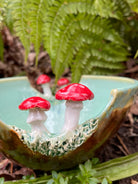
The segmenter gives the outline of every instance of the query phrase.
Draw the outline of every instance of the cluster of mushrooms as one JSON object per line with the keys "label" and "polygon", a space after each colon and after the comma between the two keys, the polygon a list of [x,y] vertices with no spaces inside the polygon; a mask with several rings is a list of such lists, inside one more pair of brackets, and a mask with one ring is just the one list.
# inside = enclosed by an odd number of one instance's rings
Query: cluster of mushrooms
{"label": "cluster of mushrooms", "polygon": [[[58,81],[58,85],[60,86],[60,89],[56,92],[55,97],[58,100],[66,100],[66,104],[65,118],[64,125],[61,131],[61,133],[66,133],[73,130],[77,127],[79,121],[80,111],[82,110],[83,106],[83,105],[82,101],[86,100],[90,100],[94,98],[94,95],[90,89],[84,85],[77,83],[75,83],[69,84],[69,80],[64,78],[62,78]],[[26,122],[30,124],[32,129],[32,133],[36,133],[36,134],[41,136],[42,134],[49,133],[47,134],[51,133],[49,132],[44,124],[47,118],[45,111],[47,111],[50,109],[51,105],[49,101],[43,98],[36,96],[25,99],[19,106],[19,110],[29,110],[29,114]],[[47,99],[51,97],[52,95],[51,90],[49,85],[50,79],[47,75],[43,74],[38,77],[37,82],[38,85],[42,85],[43,91],[44,94]]]}

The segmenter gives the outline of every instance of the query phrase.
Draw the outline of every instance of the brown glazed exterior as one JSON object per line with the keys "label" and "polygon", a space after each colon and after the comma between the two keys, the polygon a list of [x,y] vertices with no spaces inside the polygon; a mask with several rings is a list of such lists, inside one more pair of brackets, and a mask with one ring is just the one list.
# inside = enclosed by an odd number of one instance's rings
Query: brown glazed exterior
{"label": "brown glazed exterior", "polygon": [[124,108],[120,108],[114,109],[109,117],[107,119],[104,114],[103,116],[98,124],[98,127],[95,133],[91,136],[79,147],[73,151],[62,156],[49,157],[42,154],[38,152],[34,152],[25,145],[20,139],[18,135],[14,130],[10,129],[1,122],[0,121],[1,126],[0,141],[0,151],[4,153],[3,154],[24,166],[34,169],[39,170],[49,171],[52,170],[61,170],[70,168],[77,165],[77,164],[81,163],[94,156],[98,156],[97,155],[98,152],[107,141],[107,140],[115,134],[119,128],[124,117],[129,108],[133,101],[129,101]]}

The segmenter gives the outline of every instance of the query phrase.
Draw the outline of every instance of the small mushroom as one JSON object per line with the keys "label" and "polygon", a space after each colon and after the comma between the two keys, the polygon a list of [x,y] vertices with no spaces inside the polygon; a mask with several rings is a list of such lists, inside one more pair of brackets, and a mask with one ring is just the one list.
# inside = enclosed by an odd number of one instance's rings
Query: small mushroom
{"label": "small mushroom", "polygon": [[50,102],[45,99],[44,99],[40,97],[30,97],[25,100],[19,105],[19,109],[22,110],[29,110],[29,114],[27,120],[27,124],[28,122],[31,126],[32,130],[32,132],[34,132],[38,135],[42,135],[44,133],[49,133],[49,132],[45,126],[44,123],[46,121],[47,117],[44,111],[45,111],[49,110],[51,105],[50,106]]}
{"label": "small mushroom", "polygon": [[51,81],[50,77],[44,74],[43,74],[39,76],[37,80],[37,85],[41,85],[43,90],[44,95],[48,98],[52,96],[52,93],[49,85],[50,79]]}
{"label": "small mushroom", "polygon": [[83,107],[83,105],[82,101],[86,100],[90,100],[94,98],[94,95],[91,90],[87,87],[81,84],[75,83],[73,83],[57,91],[55,98],[58,100],[66,100],[66,104],[65,119],[64,125],[62,131],[62,132],[66,132],[74,130],[77,126],[79,121],[80,112]]}
{"label": "small mushroom", "polygon": [[63,78],[59,79],[57,83],[61,90],[61,86],[63,88],[64,87],[70,83],[70,81],[66,78]]}

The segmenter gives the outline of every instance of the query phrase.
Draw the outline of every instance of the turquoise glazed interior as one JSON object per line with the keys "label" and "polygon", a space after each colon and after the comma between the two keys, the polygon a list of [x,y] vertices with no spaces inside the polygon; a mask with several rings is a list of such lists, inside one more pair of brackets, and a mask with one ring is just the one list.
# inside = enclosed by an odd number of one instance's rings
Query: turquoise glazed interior
{"label": "turquoise glazed interior", "polygon": [[[28,115],[28,111],[22,111],[18,109],[18,105],[24,100],[29,97],[34,96],[43,96],[40,93],[30,86],[29,80],[25,77],[14,77],[12,78],[6,78],[0,80],[0,120],[8,125],[13,125],[17,127],[25,130],[30,131],[30,125],[27,124],[26,121]],[[111,93],[115,90],[122,91],[128,91],[129,89],[138,88],[138,81],[126,78],[116,77],[94,76],[83,76],[80,82],[88,87],[93,92],[95,96],[93,100],[83,102],[84,106],[81,112],[79,124],[86,122],[87,120],[94,119],[100,116],[108,107],[112,101],[114,97]],[[59,134],[64,122],[65,106],[65,101],[58,101],[53,98],[49,99],[52,108],[48,111],[46,113],[48,117],[47,121],[45,122],[46,126],[51,133],[55,134]]]}

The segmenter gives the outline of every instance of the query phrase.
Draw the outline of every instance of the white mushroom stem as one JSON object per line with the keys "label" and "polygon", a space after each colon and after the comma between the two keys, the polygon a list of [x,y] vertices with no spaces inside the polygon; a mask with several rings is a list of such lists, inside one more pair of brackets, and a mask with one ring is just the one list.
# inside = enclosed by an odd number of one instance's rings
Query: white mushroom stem
{"label": "white mushroom stem", "polygon": [[32,132],[36,132],[38,135],[42,135],[44,133],[49,133],[49,132],[45,126],[44,124],[45,120],[46,122],[47,116],[44,111],[45,110],[42,110],[37,108],[35,109],[29,109],[29,114],[27,120],[27,124],[28,122],[31,126],[32,130]]}
{"label": "white mushroom stem", "polygon": [[64,126],[63,127],[62,132],[65,132],[74,130],[77,126],[79,122],[80,113],[81,109],[82,111],[83,105],[82,101],[66,101],[66,105],[65,118]]}
{"label": "white mushroom stem", "polygon": [[41,85],[43,90],[44,95],[47,97],[51,97],[52,95],[51,89],[50,88],[49,83],[46,83]]}

